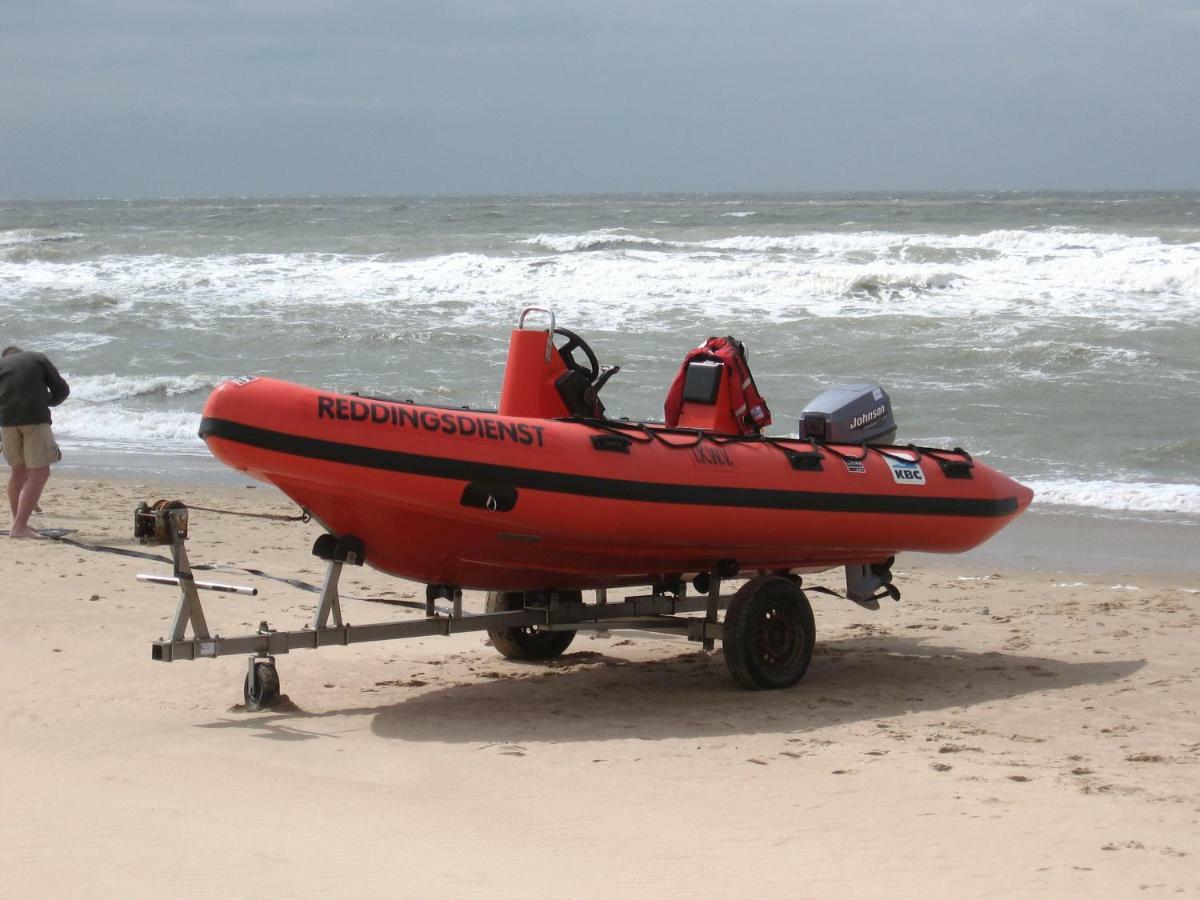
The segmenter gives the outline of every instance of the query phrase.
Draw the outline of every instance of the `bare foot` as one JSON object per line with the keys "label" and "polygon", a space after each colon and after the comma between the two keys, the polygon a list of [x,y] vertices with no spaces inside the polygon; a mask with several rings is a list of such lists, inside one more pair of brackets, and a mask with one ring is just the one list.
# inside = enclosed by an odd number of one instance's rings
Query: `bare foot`
{"label": "bare foot", "polygon": [[37,513],[41,513],[42,511],[40,505],[36,504],[35,505],[32,511],[32,512]]}
{"label": "bare foot", "polygon": [[27,527],[23,529],[10,531],[9,537],[16,539],[38,538],[39,540],[42,536],[38,532],[30,528]]}

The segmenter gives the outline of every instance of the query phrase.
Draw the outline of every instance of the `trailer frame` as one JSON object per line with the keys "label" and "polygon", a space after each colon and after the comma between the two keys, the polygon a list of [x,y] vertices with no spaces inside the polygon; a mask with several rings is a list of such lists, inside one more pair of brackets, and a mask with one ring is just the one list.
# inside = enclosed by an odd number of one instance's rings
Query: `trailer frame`
{"label": "trailer frame", "polygon": [[692,581],[699,592],[690,596],[683,578],[648,586],[650,592],[610,601],[606,588],[594,588],[594,603],[581,602],[581,592],[544,592],[545,600],[519,610],[478,613],[464,610],[461,589],[452,585],[427,585],[425,603],[398,603],[424,610],[421,618],[354,625],[344,620],[338,583],[345,565],[364,565],[366,548],[359,537],[324,534],[317,539],[312,552],[327,563],[319,599],[311,622],[296,630],[277,630],[263,620],[255,633],[227,636],[210,632],[200,595],[201,590],[246,594],[258,593],[253,588],[195,580],[187,550],[188,509],[182,502],[161,503],[152,508],[142,504],[135,516],[135,534],[147,542],[170,546],[174,571],[172,577],[138,575],[139,581],[178,586],[179,598],[168,636],[151,642],[152,660],[164,662],[205,659],[241,654],[249,654],[244,694],[248,709],[266,709],[279,701],[279,679],[274,657],[298,650],[498,629],[529,628],[550,632],[621,629],[680,635],[709,649],[725,637],[725,626],[718,616],[744,593],[722,594],[722,585],[738,574],[735,561],[722,560]]}

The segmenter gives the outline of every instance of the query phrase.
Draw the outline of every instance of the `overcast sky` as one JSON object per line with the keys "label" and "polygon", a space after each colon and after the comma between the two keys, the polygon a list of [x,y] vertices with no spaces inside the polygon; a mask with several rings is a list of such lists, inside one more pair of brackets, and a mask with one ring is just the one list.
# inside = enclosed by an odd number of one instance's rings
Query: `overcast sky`
{"label": "overcast sky", "polygon": [[1200,0],[823,0],[742,0],[718,3],[671,0],[364,0],[238,0],[0,0],[0,197],[370,194],[449,192],[1200,188]]}

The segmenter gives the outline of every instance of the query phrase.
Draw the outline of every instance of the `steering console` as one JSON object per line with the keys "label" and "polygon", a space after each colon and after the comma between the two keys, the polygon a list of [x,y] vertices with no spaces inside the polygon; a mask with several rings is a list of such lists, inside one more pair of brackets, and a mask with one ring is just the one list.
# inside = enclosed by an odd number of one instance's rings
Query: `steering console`
{"label": "steering console", "polygon": [[[565,338],[565,343],[555,347],[567,370],[556,382],[556,386],[571,415],[583,418],[603,418],[604,408],[598,397],[598,393],[608,380],[620,370],[620,366],[601,366],[595,353],[581,336],[565,328],[555,327],[552,336]],[[586,366],[575,357],[576,349],[582,354],[586,361]]]}

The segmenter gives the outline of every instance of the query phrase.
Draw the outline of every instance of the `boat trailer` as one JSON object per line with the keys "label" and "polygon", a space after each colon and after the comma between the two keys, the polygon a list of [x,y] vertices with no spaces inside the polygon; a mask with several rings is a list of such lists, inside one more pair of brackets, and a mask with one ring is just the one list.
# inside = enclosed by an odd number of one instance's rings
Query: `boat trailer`
{"label": "boat trailer", "polygon": [[[188,507],[179,501],[159,501],[136,509],[134,535],[144,543],[171,547],[173,576],[137,575],[138,581],[177,586],[180,594],[169,636],[152,642],[152,659],[164,662],[249,654],[243,693],[247,710],[269,709],[280,701],[280,683],[275,657],[296,650],[486,630],[496,649],[510,659],[550,659],[564,652],[577,631],[620,629],[683,635],[710,651],[720,639],[727,666],[736,682],[751,689],[790,687],[804,675],[813,654],[815,631],[812,610],[797,575],[760,573],[731,594],[721,594],[722,586],[739,574],[735,560],[722,560],[690,581],[697,594],[688,595],[684,579],[649,585],[650,593],[610,601],[604,588],[594,589],[595,602],[584,603],[581,591],[488,592],[484,614],[464,610],[462,590],[453,585],[428,584],[425,601],[386,601],[423,612],[421,618],[356,625],[344,621],[338,584],[344,565],[363,566],[368,551],[360,537],[321,534],[311,551],[327,565],[313,619],[300,630],[279,631],[262,620],[256,633],[229,637],[210,632],[198,591],[203,590],[255,596],[255,588],[195,580],[187,553]],[[881,596],[898,596],[888,574],[864,567],[865,584],[879,584],[879,576],[888,578]],[[879,608],[875,602],[855,600],[868,608]]]}

